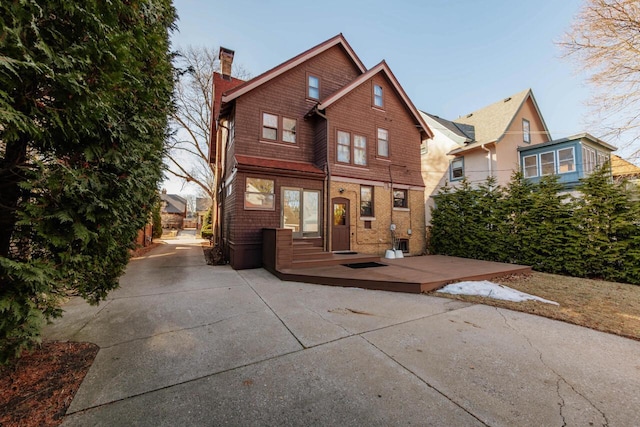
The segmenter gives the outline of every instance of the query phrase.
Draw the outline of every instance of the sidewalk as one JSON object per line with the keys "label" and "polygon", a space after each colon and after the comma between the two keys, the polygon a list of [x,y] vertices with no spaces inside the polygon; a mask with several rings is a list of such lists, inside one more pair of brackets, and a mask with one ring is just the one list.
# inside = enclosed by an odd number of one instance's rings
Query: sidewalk
{"label": "sidewalk", "polygon": [[94,308],[75,298],[65,306],[66,315],[45,330],[45,338],[95,342],[102,348],[67,412],[64,426],[107,425],[425,425],[598,425],[621,426],[640,425],[640,342],[526,314],[428,296],[282,282],[262,269],[235,271],[225,266],[206,266],[198,239],[173,239],[130,263],[120,288],[109,295],[109,300]]}

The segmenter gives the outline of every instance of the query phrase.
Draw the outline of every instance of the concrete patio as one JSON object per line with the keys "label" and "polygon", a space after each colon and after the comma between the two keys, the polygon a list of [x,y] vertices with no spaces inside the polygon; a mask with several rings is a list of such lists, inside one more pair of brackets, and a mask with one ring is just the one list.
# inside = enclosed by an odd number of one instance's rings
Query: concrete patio
{"label": "concrete patio", "polygon": [[199,240],[178,238],[131,262],[118,290],[97,308],[73,298],[65,307],[66,315],[45,330],[45,339],[91,341],[101,348],[68,411],[64,426],[287,425],[412,425],[473,426],[590,425],[627,426],[640,425],[640,342],[522,313],[425,295],[333,287],[281,281],[263,269],[234,271],[225,266],[206,266]]}

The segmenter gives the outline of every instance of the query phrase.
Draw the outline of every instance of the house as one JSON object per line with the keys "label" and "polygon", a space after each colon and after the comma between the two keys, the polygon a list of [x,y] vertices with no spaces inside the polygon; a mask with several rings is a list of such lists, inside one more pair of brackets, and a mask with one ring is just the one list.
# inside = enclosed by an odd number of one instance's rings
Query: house
{"label": "house", "polygon": [[182,229],[187,213],[187,200],[179,195],[173,194],[167,194],[165,189],[163,189],[160,195],[161,203],[161,223],[163,229]]}
{"label": "house", "polygon": [[434,198],[441,187],[448,183],[452,187],[458,186],[465,177],[471,184],[483,183],[489,177],[494,177],[497,185],[507,185],[514,171],[522,170],[526,179],[538,182],[541,176],[552,174],[560,175],[560,181],[568,192],[578,185],[580,180],[609,159],[610,152],[616,148],[586,133],[560,139],[553,140],[531,89],[527,89],[473,112],[451,121],[423,112],[424,119],[434,130],[434,136],[426,141],[426,145],[421,154],[425,184],[425,195],[427,223],[430,222],[431,209],[434,205]]}
{"label": "house", "polygon": [[261,267],[263,229],[275,228],[291,230],[294,241],[301,241],[321,247],[326,251],[355,251],[372,254],[383,254],[392,244],[392,227],[401,248],[409,255],[424,253],[424,187],[420,165],[420,144],[433,134],[385,62],[367,69],[343,36],[340,34],[243,83],[229,76],[234,52],[221,48],[222,73],[214,76],[212,135],[210,159],[216,171],[216,198],[214,202],[214,241],[221,247],[225,257],[234,269]]}
{"label": "house", "polygon": [[207,197],[197,197],[195,201],[195,205],[196,210],[195,214],[197,219],[197,223],[196,227],[199,231],[201,229],[204,221],[204,217],[212,206],[212,202],[211,198]]}
{"label": "house", "polygon": [[611,166],[613,179],[617,181],[621,181],[625,179],[636,184],[640,185],[640,168],[634,164],[616,155],[611,155]]}

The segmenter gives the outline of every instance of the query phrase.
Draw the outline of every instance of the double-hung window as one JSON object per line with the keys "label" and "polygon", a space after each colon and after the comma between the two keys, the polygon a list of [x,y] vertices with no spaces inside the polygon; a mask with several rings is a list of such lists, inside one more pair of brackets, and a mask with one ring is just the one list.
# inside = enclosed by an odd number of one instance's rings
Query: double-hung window
{"label": "double-hung window", "polygon": [[538,155],[531,155],[523,157],[523,170],[525,178],[532,178],[538,176]]}
{"label": "double-hung window", "polygon": [[337,158],[338,162],[345,163],[351,163],[351,141],[350,134],[342,131],[338,131],[337,136]]}
{"label": "double-hung window", "polygon": [[381,157],[389,157],[389,137],[388,130],[379,128],[377,130],[377,155]]}
{"label": "double-hung window", "polygon": [[368,186],[362,185],[360,188],[361,192],[360,197],[360,217],[373,217],[374,213],[373,204],[374,190],[373,186]]}
{"label": "double-hung window", "polygon": [[312,75],[308,75],[307,80],[307,98],[319,100],[320,98],[320,79],[317,77]]}
{"label": "double-hung window", "polygon": [[558,150],[558,173],[565,173],[572,172],[576,170],[575,166],[575,162],[574,149],[571,147],[567,148]]}
{"label": "double-hung window", "polygon": [[375,84],[373,86],[373,106],[379,108],[384,108],[383,90],[382,86]]}
{"label": "double-hung window", "polygon": [[548,175],[552,175],[556,173],[555,164],[555,151],[540,153],[540,175],[543,176]]}
{"label": "double-hung window", "polygon": [[396,208],[407,208],[408,206],[407,194],[407,190],[403,189],[394,189],[393,192],[393,207]]}
{"label": "double-hung window", "polygon": [[459,180],[463,178],[464,176],[464,158],[462,157],[458,157],[460,158],[456,158],[451,161],[451,180]]}
{"label": "double-hung window", "polygon": [[341,163],[351,163],[360,166],[367,166],[367,144],[366,137],[359,135],[352,135],[351,133],[342,131],[337,131],[337,161]]}
{"label": "double-hung window", "polygon": [[262,130],[261,137],[265,140],[289,143],[296,143],[296,125],[297,121],[294,119],[264,112],[266,113],[262,113]]}
{"label": "double-hung window", "polygon": [[278,125],[279,119],[277,115],[267,113],[263,113],[262,120],[262,138],[269,140],[278,140]]}
{"label": "double-hung window", "polygon": [[526,119],[522,119],[523,135],[523,141],[526,143],[530,143],[531,141],[530,126],[530,122]]}

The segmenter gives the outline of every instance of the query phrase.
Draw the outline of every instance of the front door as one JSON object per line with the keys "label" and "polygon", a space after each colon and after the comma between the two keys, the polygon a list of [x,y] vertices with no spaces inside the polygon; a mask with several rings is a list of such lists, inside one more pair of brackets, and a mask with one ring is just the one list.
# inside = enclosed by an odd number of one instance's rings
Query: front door
{"label": "front door", "polygon": [[331,240],[332,251],[348,251],[350,248],[350,235],[349,212],[349,200],[345,198],[334,198],[332,201],[332,210],[333,214],[332,223],[332,242]]}

